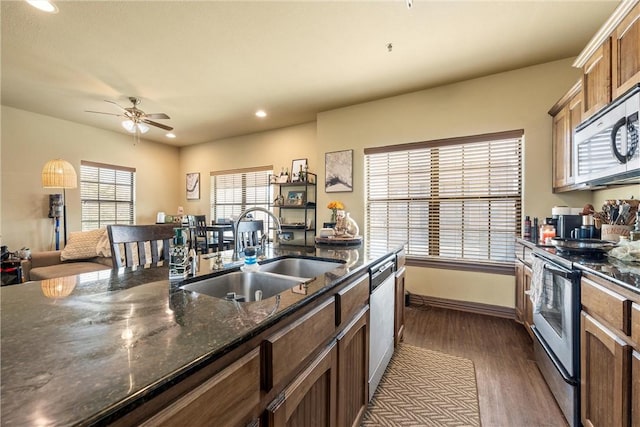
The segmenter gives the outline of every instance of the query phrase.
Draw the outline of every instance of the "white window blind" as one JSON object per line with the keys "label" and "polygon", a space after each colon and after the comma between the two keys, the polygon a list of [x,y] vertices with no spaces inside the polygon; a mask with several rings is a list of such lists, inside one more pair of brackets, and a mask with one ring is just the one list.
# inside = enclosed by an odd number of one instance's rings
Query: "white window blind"
{"label": "white window blind", "polygon": [[365,149],[366,201],[366,244],[371,254],[382,254],[406,242],[407,256],[411,258],[444,262],[482,264],[495,264],[512,263],[514,256],[514,237],[520,228],[521,200],[521,154],[522,130],[494,134],[369,149]]}
{"label": "white window blind", "polygon": [[135,224],[135,169],[124,167],[97,163],[85,161],[81,161],[80,172],[80,193],[82,210],[81,214],[82,230],[92,230],[112,224]]}
{"label": "white window blind", "polygon": [[[269,209],[272,199],[269,184],[269,177],[273,172],[273,165],[253,168],[211,172],[211,181],[210,185],[211,217],[214,220],[235,218],[245,209],[256,206]],[[253,218],[267,220],[266,214],[259,212],[253,212]]]}

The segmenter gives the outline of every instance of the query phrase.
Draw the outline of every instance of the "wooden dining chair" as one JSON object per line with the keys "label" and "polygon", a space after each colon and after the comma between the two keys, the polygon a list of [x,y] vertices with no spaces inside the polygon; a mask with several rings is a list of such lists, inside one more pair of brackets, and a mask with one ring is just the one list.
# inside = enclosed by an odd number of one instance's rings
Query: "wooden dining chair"
{"label": "wooden dining chair", "polygon": [[[116,268],[138,266],[157,263],[160,261],[169,261],[169,252],[171,241],[174,235],[174,224],[159,224],[155,225],[108,225],[107,228],[110,244],[113,267]],[[145,250],[146,245],[149,251]],[[125,251],[123,255],[121,249]]]}
{"label": "wooden dining chair", "polygon": [[195,242],[194,246],[197,252],[204,253],[208,253],[209,248],[214,247],[209,244],[209,239],[208,234],[206,228],[207,224],[206,219],[206,215],[194,215],[195,229]]}
{"label": "wooden dining chair", "polygon": [[257,246],[261,244],[260,240],[264,233],[264,222],[261,220],[246,220],[239,223],[237,229],[234,229],[234,238],[237,233],[238,246],[237,251],[241,251],[248,246]]}

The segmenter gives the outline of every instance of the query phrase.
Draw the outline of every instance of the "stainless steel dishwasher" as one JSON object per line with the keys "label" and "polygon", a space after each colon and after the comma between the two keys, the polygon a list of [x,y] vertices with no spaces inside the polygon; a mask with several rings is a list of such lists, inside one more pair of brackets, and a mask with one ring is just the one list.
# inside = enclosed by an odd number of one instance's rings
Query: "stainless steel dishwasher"
{"label": "stainless steel dishwasher", "polygon": [[395,257],[388,257],[370,268],[370,285],[371,289],[370,302],[370,345],[369,368],[369,400],[371,400],[379,383],[394,352],[394,318],[395,278],[394,273]]}

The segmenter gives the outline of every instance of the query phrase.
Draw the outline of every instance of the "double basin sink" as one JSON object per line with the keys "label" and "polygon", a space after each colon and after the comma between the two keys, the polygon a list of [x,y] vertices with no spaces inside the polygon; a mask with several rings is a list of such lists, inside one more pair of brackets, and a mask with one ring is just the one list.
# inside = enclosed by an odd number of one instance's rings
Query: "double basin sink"
{"label": "double basin sink", "polygon": [[260,265],[259,271],[255,272],[236,271],[186,284],[181,287],[182,289],[199,293],[226,300],[241,302],[252,302],[272,297],[288,289],[294,288],[343,265],[342,261],[331,261],[314,258],[296,258],[292,257],[279,259]]}

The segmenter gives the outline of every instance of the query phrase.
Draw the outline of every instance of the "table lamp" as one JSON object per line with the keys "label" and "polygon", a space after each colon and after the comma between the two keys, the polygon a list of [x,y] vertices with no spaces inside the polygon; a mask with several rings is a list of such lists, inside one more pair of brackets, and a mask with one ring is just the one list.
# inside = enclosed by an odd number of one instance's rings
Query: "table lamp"
{"label": "table lamp", "polygon": [[[67,225],[66,202],[66,189],[70,189],[77,188],[77,177],[74,167],[68,162],[61,159],[55,159],[47,162],[42,169],[42,182],[43,188],[63,188],[63,215],[64,237],[65,247],[67,243]],[[59,249],[57,245],[55,249]]]}

